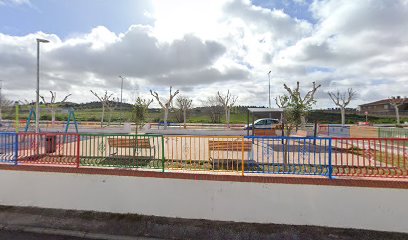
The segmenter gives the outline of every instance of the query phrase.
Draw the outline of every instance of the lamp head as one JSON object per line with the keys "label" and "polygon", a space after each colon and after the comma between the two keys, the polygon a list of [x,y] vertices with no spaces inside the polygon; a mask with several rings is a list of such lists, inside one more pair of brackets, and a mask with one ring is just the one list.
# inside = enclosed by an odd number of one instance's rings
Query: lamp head
{"label": "lamp head", "polygon": [[44,39],[40,39],[38,38],[36,39],[38,43],[49,43],[49,40]]}

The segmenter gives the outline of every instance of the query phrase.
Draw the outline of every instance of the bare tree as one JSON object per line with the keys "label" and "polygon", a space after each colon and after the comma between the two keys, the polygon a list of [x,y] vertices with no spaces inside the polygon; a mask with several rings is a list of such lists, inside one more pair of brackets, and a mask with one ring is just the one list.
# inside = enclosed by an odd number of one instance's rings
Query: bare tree
{"label": "bare tree", "polygon": [[346,91],[348,92],[344,92],[340,93],[340,91],[335,92],[337,93],[332,92],[328,92],[328,94],[331,99],[334,103],[334,104],[340,108],[341,114],[341,124],[344,125],[345,123],[345,109],[354,98],[356,96],[356,92],[351,88],[350,88]]}
{"label": "bare tree", "polygon": [[210,96],[201,102],[207,111],[208,109],[212,124],[213,123],[220,123],[220,117],[223,111],[223,107],[220,104],[218,100],[218,98],[215,94],[215,96]]}
{"label": "bare tree", "polygon": [[234,105],[238,97],[231,94],[229,90],[228,90],[226,95],[221,95],[219,91],[217,93],[217,98],[219,102],[223,107],[225,112],[227,127],[228,128],[230,128],[230,113],[231,109]]}
{"label": "bare tree", "polygon": [[[167,122],[169,110],[171,107],[173,98],[179,93],[179,90],[176,90],[173,94],[172,91],[172,86],[170,86],[169,97],[168,99],[162,100],[159,97],[158,93],[155,91],[150,90],[151,95],[156,99],[164,111],[164,129],[167,129]],[[164,101],[164,105],[163,103]]]}
{"label": "bare tree", "polygon": [[108,119],[108,123],[107,125],[109,126],[111,122],[112,116],[113,111],[116,109],[119,104],[119,98],[112,98],[112,100],[107,101],[106,104],[106,108],[108,109],[109,113]]}
{"label": "bare tree", "polygon": [[3,108],[7,108],[11,106],[13,106],[14,102],[15,101],[9,100],[7,99],[3,97],[3,98],[0,99],[0,121],[2,121],[2,115],[3,117],[2,112]]}
{"label": "bare tree", "polygon": [[284,108],[288,107],[288,106],[290,99],[291,98],[286,95],[281,95],[283,96],[279,96],[275,98],[276,105],[280,108],[281,108],[285,109]]}
{"label": "bare tree", "polygon": [[105,110],[105,108],[109,108],[108,106],[110,100],[111,102],[111,98],[113,94],[109,94],[108,93],[105,89],[105,92],[103,96],[99,96],[98,94],[91,90],[89,91],[101,102],[102,106],[101,124],[101,128],[103,126]]}
{"label": "bare tree", "polygon": [[397,125],[401,124],[400,123],[399,107],[405,103],[408,102],[408,98],[404,97],[405,98],[402,98],[398,96],[399,97],[390,97],[389,99],[389,103],[394,107],[396,116]]}
{"label": "bare tree", "polygon": [[180,96],[176,99],[177,101],[177,106],[183,113],[183,118],[184,128],[186,128],[187,112],[187,111],[191,109],[192,103],[192,99],[189,98],[184,96]]}
{"label": "bare tree", "polygon": [[318,85],[314,82],[311,90],[307,92],[303,98],[301,95],[300,88],[300,84],[301,83],[297,82],[296,88],[292,89],[285,84],[284,85],[285,90],[289,93],[287,102],[288,100],[287,106],[288,112],[292,117],[293,122],[297,127],[299,123],[304,130],[306,121],[306,114],[312,107],[315,103],[314,95],[319,87],[322,85]]}
{"label": "bare tree", "polygon": [[[44,96],[40,96],[44,104],[48,107],[51,112],[52,118],[52,125],[54,125],[55,121],[55,116],[57,103],[56,101],[57,93],[52,91],[50,91],[51,97],[49,101],[46,100]],[[62,103],[63,103],[67,101],[67,99],[73,94],[68,94],[59,102]]]}

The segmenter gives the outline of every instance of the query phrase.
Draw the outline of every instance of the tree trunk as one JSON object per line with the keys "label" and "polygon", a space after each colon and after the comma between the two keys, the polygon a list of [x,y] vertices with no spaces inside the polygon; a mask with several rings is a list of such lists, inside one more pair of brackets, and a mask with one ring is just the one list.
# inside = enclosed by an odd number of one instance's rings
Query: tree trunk
{"label": "tree trunk", "polygon": [[103,104],[102,105],[102,110],[101,123],[101,127],[103,127],[104,118],[105,108]]}
{"label": "tree trunk", "polygon": [[341,124],[344,125],[345,123],[345,108],[343,107],[341,107]]}
{"label": "tree trunk", "polygon": [[400,125],[400,120],[399,111],[399,107],[397,106],[395,106],[395,110],[396,116],[397,125]]}
{"label": "tree trunk", "polygon": [[227,107],[225,110],[226,120],[227,128],[230,128],[229,123],[229,110]]}
{"label": "tree trunk", "polygon": [[306,119],[304,115],[302,115],[301,118],[301,129],[304,130],[306,129]]}
{"label": "tree trunk", "polygon": [[184,109],[183,112],[184,126],[184,130],[186,127],[186,109]]}
{"label": "tree trunk", "polygon": [[110,109],[109,113],[108,122],[107,126],[110,126],[112,116],[112,112]]}
{"label": "tree trunk", "polygon": [[167,121],[169,109],[167,108],[165,108],[164,111],[164,129],[167,129]]}
{"label": "tree trunk", "polygon": [[52,116],[52,125],[56,124],[55,123],[55,110],[53,109],[51,110]]}

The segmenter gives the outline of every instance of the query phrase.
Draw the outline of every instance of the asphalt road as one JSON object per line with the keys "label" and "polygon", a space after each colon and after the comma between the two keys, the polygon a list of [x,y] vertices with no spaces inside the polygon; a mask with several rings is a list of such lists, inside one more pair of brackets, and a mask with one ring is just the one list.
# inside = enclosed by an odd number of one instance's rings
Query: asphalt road
{"label": "asphalt road", "polygon": [[46,234],[35,233],[23,232],[13,231],[1,230],[0,233],[0,239],[3,240],[54,240],[80,240],[80,239],[84,240],[86,238],[80,238],[68,236],[62,236]]}

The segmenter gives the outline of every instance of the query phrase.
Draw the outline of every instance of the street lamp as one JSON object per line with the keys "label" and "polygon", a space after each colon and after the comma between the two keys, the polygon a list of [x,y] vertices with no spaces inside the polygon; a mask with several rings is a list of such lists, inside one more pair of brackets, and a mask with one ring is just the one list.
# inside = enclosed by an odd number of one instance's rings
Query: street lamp
{"label": "street lamp", "polygon": [[39,133],[39,95],[39,68],[40,50],[40,43],[48,43],[49,41],[45,39],[40,39],[38,38],[36,39],[37,43],[37,81],[36,98],[36,114],[35,131],[37,133]]}
{"label": "street lamp", "polygon": [[270,78],[271,71],[268,72],[269,86],[269,108],[271,108],[271,91],[270,93],[271,89],[271,85]]}
{"label": "street lamp", "polygon": [[123,103],[122,100],[123,86],[123,82],[125,77],[121,76],[118,77],[121,78],[121,86],[120,101],[120,108],[121,118],[120,122],[122,122],[123,118],[122,120],[123,116],[122,107]]}

